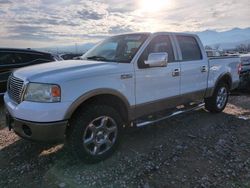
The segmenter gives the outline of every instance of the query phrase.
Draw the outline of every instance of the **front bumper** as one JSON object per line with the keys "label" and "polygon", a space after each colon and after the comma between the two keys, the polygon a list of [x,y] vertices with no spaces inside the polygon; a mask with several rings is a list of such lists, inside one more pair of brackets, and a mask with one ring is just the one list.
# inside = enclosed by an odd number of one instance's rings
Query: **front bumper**
{"label": "front bumper", "polygon": [[35,103],[24,101],[19,104],[14,103],[9,97],[7,93],[4,95],[4,99],[6,110],[6,123],[9,128],[12,129],[21,137],[36,141],[43,141],[47,142],[64,140],[66,128],[67,127],[68,121],[64,119],[64,115],[66,110],[68,109],[69,103]]}
{"label": "front bumper", "polygon": [[68,122],[68,121],[53,122],[45,123],[33,122],[17,119],[11,117],[7,118],[8,119],[10,124],[8,126],[13,129],[15,133],[21,137],[36,141],[49,142],[58,141],[62,141],[65,137],[65,133]]}
{"label": "front bumper", "polygon": [[47,103],[42,103],[34,102],[24,101],[19,104],[17,104],[9,97],[8,93],[5,93],[4,98],[5,106],[10,115],[15,118],[32,122],[39,122],[43,123],[52,122],[57,122],[65,120],[65,115],[67,111],[72,103],[70,102]]}

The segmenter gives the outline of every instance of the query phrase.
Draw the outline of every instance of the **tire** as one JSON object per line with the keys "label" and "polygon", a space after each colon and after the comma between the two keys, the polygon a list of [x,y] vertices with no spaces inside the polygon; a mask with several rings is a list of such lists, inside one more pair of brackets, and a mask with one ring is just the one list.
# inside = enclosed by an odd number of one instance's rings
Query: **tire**
{"label": "tire", "polygon": [[121,135],[122,120],[119,114],[116,110],[109,106],[105,105],[97,105],[93,104],[95,105],[90,105],[86,108],[81,108],[72,118],[70,122],[70,126],[72,126],[71,132],[68,136],[67,141],[67,145],[72,153],[78,158],[82,161],[86,163],[97,163],[107,158],[112,155],[117,148],[119,144]]}
{"label": "tire", "polygon": [[222,112],[225,108],[227,104],[229,95],[229,85],[224,82],[220,82],[216,87],[212,96],[213,97],[206,98],[205,101],[205,108],[209,111],[213,113],[217,113]]}

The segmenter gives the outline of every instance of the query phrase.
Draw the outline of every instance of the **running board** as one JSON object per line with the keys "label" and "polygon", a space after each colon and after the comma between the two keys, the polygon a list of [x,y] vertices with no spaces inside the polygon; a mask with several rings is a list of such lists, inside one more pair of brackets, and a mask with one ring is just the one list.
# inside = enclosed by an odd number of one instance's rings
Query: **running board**
{"label": "running board", "polygon": [[142,123],[135,123],[136,127],[141,127],[149,125],[154,124],[167,119],[174,116],[188,112],[200,109],[204,107],[205,103],[202,103],[198,105],[192,108],[191,108],[184,110],[177,111],[171,114],[160,118],[155,120],[140,122]]}

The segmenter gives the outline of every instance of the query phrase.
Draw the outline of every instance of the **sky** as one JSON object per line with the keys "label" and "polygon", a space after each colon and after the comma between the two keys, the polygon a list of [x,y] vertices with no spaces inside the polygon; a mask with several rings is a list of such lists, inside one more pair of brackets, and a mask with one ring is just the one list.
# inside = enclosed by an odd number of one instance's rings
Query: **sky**
{"label": "sky", "polygon": [[91,0],[0,0],[0,47],[30,47],[35,48],[52,46],[71,45],[77,43],[79,44],[91,42],[96,42],[108,36],[121,33],[140,31],[144,32],[165,31],[173,31],[177,32],[192,31],[214,30],[221,31],[229,30],[236,27],[245,28],[250,26],[250,0],[158,0],[101,0],[97,1]]}

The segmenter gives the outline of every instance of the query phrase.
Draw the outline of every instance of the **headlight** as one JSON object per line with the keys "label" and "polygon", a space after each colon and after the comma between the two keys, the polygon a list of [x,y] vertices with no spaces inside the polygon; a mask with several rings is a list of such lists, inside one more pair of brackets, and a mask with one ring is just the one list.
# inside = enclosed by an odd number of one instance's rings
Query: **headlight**
{"label": "headlight", "polygon": [[51,84],[33,83],[29,83],[26,90],[24,97],[25,102],[26,101],[39,102],[49,102],[47,103],[54,102],[60,102],[61,98],[61,91],[59,86],[57,85]]}

